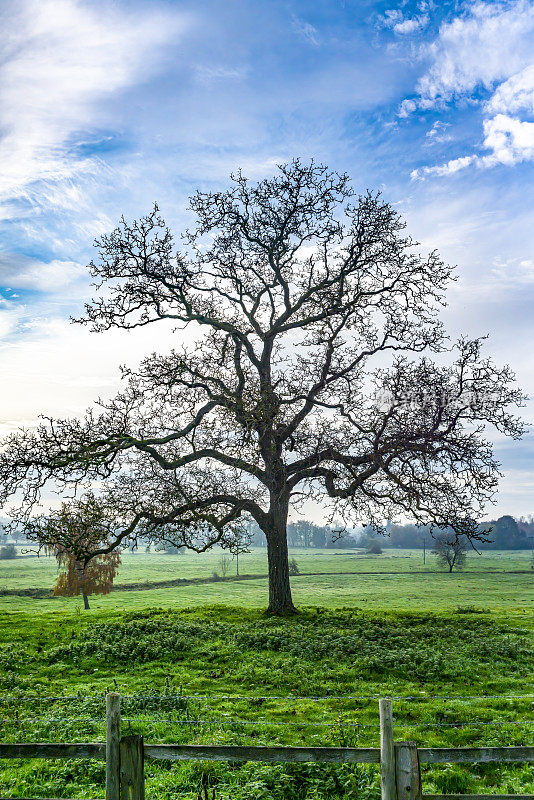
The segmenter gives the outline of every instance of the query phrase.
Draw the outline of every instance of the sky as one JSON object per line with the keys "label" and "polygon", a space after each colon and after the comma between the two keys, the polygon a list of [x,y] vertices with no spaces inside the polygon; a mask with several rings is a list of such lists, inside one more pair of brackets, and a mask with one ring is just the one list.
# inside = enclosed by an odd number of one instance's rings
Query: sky
{"label": "sky", "polygon": [[[78,415],[97,397],[110,397],[119,386],[119,364],[135,365],[147,352],[170,349],[178,336],[163,325],[126,333],[93,334],[69,321],[91,294],[87,269],[94,238],[114,227],[122,213],[131,219],[144,214],[155,201],[176,233],[188,223],[187,198],[195,189],[223,189],[230,173],[240,167],[252,179],[272,174],[276,164],[295,157],[314,158],[352,176],[356,190],[377,189],[401,212],[423,251],[436,248],[458,270],[444,317],[451,335],[489,336],[485,351],[499,363],[510,363],[523,390],[534,396],[534,54],[534,1],[492,2],[367,2],[360,0],[253,0],[138,1],[134,0],[2,0],[0,10],[0,434],[35,423],[39,414]],[[520,443],[494,439],[504,474],[495,506],[487,514],[534,515],[534,439],[530,433]],[[527,421],[533,416],[531,404],[523,410]]]}

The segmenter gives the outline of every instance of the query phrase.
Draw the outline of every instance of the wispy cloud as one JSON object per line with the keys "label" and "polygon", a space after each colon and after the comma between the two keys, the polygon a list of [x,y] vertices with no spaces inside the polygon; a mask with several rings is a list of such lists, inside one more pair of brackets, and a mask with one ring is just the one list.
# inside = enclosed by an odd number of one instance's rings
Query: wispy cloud
{"label": "wispy cloud", "polygon": [[0,158],[2,165],[0,181],[0,203],[31,195],[37,181],[64,181],[79,173],[93,169],[90,158],[73,157],[71,150],[72,137],[82,130],[93,128],[98,117],[97,102],[110,100],[115,93],[148,76],[158,67],[165,52],[164,46],[175,42],[187,25],[185,15],[154,9],[148,14],[140,15],[139,10],[119,13],[110,6],[73,0],[19,0],[2,4],[0,23],[3,31],[11,31],[3,40],[0,74]]}
{"label": "wispy cloud", "polygon": [[430,145],[440,144],[449,141],[453,138],[448,131],[450,124],[437,119],[425,135]]}
{"label": "wispy cloud", "polygon": [[534,284],[534,259],[528,259],[510,258],[506,259],[496,258],[492,272],[501,285],[510,286],[522,286]]}
{"label": "wispy cloud", "polygon": [[16,304],[12,302],[12,299],[0,296],[0,341],[7,339],[7,337],[15,331],[19,322],[21,314],[19,309],[17,309]]}
{"label": "wispy cloud", "polygon": [[404,19],[393,26],[393,30],[396,34],[403,35],[411,34],[424,28],[428,25],[429,19],[428,15],[422,15],[416,17]]}
{"label": "wispy cloud", "polygon": [[320,42],[319,34],[316,28],[310,23],[294,15],[292,16],[292,26],[294,31],[303,39],[314,46],[318,46]]}
{"label": "wispy cloud", "polygon": [[[402,36],[412,34],[425,28],[429,22],[429,15],[425,13],[411,17],[405,17],[403,11],[399,9],[390,9],[385,11],[384,15],[379,15],[376,26],[391,29],[394,33]],[[422,7],[426,8],[426,3]]]}
{"label": "wispy cloud", "polygon": [[[173,325],[164,323],[156,327],[149,337],[142,330],[128,331],[114,330],[99,334],[92,333],[85,327],[69,324],[66,320],[57,318],[27,321],[25,335],[8,341],[0,336],[0,360],[3,380],[10,390],[3,393],[0,411],[0,436],[22,425],[35,425],[41,413],[56,416],[79,415],[99,398],[110,398],[120,387],[120,364],[135,366],[139,360],[157,349],[165,351],[176,345],[176,336]],[[0,332],[15,324],[16,310],[3,311],[0,301]],[[182,339],[192,339],[192,331],[182,334]]]}
{"label": "wispy cloud", "polygon": [[204,64],[198,66],[195,71],[197,80],[201,82],[208,83],[219,80],[233,79],[240,80],[246,77],[247,72],[246,68],[226,67],[222,65],[210,65]]}

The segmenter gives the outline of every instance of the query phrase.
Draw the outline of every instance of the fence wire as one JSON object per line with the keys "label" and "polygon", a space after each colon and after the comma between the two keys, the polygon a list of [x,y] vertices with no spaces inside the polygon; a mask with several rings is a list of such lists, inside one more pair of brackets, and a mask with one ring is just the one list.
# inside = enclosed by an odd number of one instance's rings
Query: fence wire
{"label": "fence wire", "polygon": [[[198,719],[167,717],[147,717],[144,713],[134,716],[122,716],[121,721],[129,723],[135,723],[141,720],[159,723],[171,723],[175,725],[252,725],[272,727],[326,727],[337,725],[358,729],[379,730],[379,725],[336,719],[329,721],[277,721],[262,719],[253,720],[235,719]],[[405,722],[396,719],[396,725],[401,728],[447,728],[493,726],[522,725],[534,725],[534,720],[507,720],[495,721],[473,720],[434,723],[428,722]],[[29,723],[37,723],[82,722],[98,724],[105,724],[105,719],[80,715],[53,717],[22,717],[18,716],[11,718],[0,718],[0,723],[15,722],[20,724]]]}

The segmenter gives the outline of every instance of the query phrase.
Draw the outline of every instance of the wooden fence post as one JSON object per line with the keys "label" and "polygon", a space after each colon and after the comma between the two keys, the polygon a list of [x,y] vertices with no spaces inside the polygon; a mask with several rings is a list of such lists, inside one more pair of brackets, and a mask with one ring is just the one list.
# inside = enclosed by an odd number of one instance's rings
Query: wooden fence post
{"label": "wooden fence post", "polygon": [[397,800],[395,768],[395,758],[393,734],[393,724],[392,703],[392,699],[380,699],[379,704],[380,726],[380,762],[381,784],[381,796],[382,800]]}
{"label": "wooden fence post", "polygon": [[121,729],[120,695],[117,693],[108,693],[106,696],[106,800],[120,800],[120,754],[119,749],[120,745]]}
{"label": "wooden fence post", "polygon": [[139,735],[129,735],[121,737],[120,744],[120,796],[121,800],[145,800],[144,761],[144,748],[143,737]]}
{"label": "wooden fence post", "polygon": [[400,742],[394,744],[395,752],[395,765],[397,796],[397,800],[421,800],[422,796],[422,791],[419,760],[416,742]]}

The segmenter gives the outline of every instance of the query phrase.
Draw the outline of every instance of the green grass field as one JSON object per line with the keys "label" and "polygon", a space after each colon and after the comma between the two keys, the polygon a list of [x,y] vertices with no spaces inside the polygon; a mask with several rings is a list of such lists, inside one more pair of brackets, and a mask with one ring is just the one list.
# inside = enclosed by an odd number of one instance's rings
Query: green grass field
{"label": "green grass field", "polygon": [[[273,619],[262,613],[266,603],[266,578],[216,582],[200,582],[156,588],[152,584],[176,579],[206,581],[220,568],[220,553],[195,555],[126,554],[116,583],[132,587],[91,599],[91,611],[82,612],[80,598],[27,597],[21,594],[0,595],[0,741],[89,741],[103,739],[104,692],[117,688],[124,696],[125,730],[142,733],[149,742],[375,745],[379,742],[377,697],[416,698],[394,700],[397,738],[438,746],[529,744],[534,731],[533,638],[534,573],[530,571],[530,552],[469,556],[465,573],[438,573],[434,557],[428,556],[425,568],[419,551],[387,551],[375,558],[346,551],[294,551],[302,575],[292,578],[295,601],[303,610],[295,619]],[[341,765],[182,764],[147,763],[147,798],[157,800],[178,797],[195,799],[203,783],[215,789],[217,800],[309,800],[379,798],[376,767]],[[34,761],[0,761],[0,795],[8,797],[104,797],[103,766],[95,762]],[[424,792],[534,793],[533,765],[522,765],[430,766],[424,768]],[[54,583],[56,563],[50,559],[23,558],[0,562],[0,591],[48,590]],[[265,574],[265,551],[257,550],[240,558],[240,572],[253,575]],[[295,697],[319,697],[324,700],[299,700]]]}
{"label": "green grass field", "polygon": [[[422,552],[413,550],[385,550],[381,556],[364,555],[345,550],[311,550],[293,549],[290,556],[297,560],[301,575],[294,577],[292,582],[297,603],[301,605],[318,605],[332,608],[362,604],[367,608],[401,607],[407,609],[453,609],[462,604],[522,613],[533,606],[531,556],[529,551],[507,551],[469,556],[464,572],[450,575],[439,568],[434,557],[428,554],[424,566]],[[92,598],[91,603],[94,610],[140,609],[157,606],[181,608],[198,605],[220,604],[259,609],[267,604],[265,577],[238,581],[210,582],[214,571],[221,575],[221,550],[202,554],[167,555],[159,553],[125,553],[115,582],[118,588],[109,595]],[[0,562],[0,590],[12,592],[40,589],[46,594],[53,586],[57,570],[55,559],[26,557]],[[38,599],[16,594],[0,596],[0,608],[5,610],[41,612],[76,609],[80,604],[80,599],[43,597]],[[258,548],[240,557],[240,575],[263,576],[267,572],[266,551]],[[159,588],[156,584],[178,580],[197,580],[206,582]],[[235,562],[230,562],[227,577],[235,575]],[[146,584],[147,588],[135,590],[132,585]]]}

